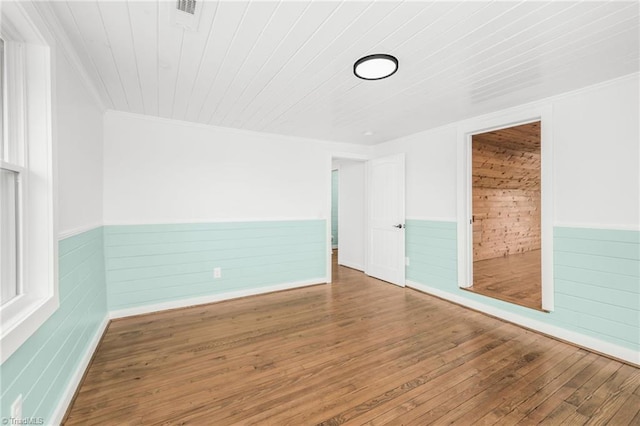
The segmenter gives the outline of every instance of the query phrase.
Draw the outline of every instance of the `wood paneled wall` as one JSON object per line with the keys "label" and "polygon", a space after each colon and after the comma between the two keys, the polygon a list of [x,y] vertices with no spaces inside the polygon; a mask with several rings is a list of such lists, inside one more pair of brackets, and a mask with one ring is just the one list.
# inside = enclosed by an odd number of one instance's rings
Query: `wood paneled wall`
{"label": "wood paneled wall", "polygon": [[472,142],[473,210],[473,237],[474,261],[487,259],[540,249],[540,121],[507,129],[475,135]]}

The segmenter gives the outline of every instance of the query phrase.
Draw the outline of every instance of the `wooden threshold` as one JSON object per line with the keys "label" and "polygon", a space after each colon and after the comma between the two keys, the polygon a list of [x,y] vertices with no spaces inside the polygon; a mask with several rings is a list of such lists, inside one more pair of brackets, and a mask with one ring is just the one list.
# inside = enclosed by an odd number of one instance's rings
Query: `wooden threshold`
{"label": "wooden threshold", "polygon": [[472,287],[466,288],[461,286],[460,289],[468,292],[478,294],[487,297],[492,298],[523,307],[539,311],[545,313],[549,313],[551,312],[540,307],[536,307],[530,306],[528,304],[520,302],[513,300],[508,300],[505,298],[488,295],[484,292],[478,291]]}

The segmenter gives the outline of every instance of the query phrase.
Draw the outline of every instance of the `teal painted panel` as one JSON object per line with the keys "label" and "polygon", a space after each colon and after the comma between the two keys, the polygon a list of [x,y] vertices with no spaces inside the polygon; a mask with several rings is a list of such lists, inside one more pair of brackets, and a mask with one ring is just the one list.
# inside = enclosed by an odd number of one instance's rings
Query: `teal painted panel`
{"label": "teal painted panel", "polygon": [[417,227],[409,225],[408,228],[411,227],[411,237],[419,239],[430,239],[428,240],[439,239],[449,241],[451,236],[452,230],[444,228]]}
{"label": "teal painted panel", "polygon": [[[303,220],[297,221],[248,222],[197,224],[112,226],[105,227],[105,254],[106,274],[109,308],[115,310],[183,299],[265,287],[321,278],[326,276],[326,222],[322,220]],[[214,278],[213,271],[217,267],[221,268],[222,278]]]}
{"label": "teal painted panel", "polygon": [[[640,326],[640,316],[635,308],[638,304],[636,299],[635,306],[632,302],[629,309],[626,308],[587,298],[556,292],[555,297],[555,305],[568,308],[572,307],[576,310],[582,312],[588,312],[597,317],[635,327]],[[637,300],[640,296],[636,295]]]}
{"label": "teal painted panel", "polygon": [[236,239],[205,241],[199,241],[176,243],[152,244],[134,244],[127,246],[111,246],[107,248],[111,253],[110,257],[114,258],[119,257],[128,257],[160,255],[178,253],[183,253],[223,251],[237,249],[244,249],[249,246],[254,249],[268,252],[269,249],[285,246],[297,246],[303,243],[324,243],[324,239],[320,233],[300,233],[290,234],[283,231],[279,236],[275,236],[270,238],[262,238],[244,237],[240,234]]}
{"label": "teal painted panel", "polygon": [[410,260],[411,264],[417,268],[424,268],[428,267],[435,271],[443,271],[447,277],[451,276],[455,279],[457,272],[457,260],[438,256],[420,256],[419,253],[412,253]]}
{"label": "teal painted panel", "polygon": [[[140,256],[122,257],[116,252],[114,257],[107,257],[105,261],[108,271],[119,269],[156,266],[182,263],[205,262],[214,260],[218,262],[224,260],[242,258],[252,258],[261,257],[264,255],[278,255],[296,252],[312,252],[316,254],[320,250],[325,251],[326,247],[325,241],[319,243],[311,242],[302,245],[288,245],[268,247],[258,250],[250,246],[231,249],[226,250],[200,251],[181,253],[170,253],[159,255],[148,256],[144,255]],[[109,252],[112,250],[107,247],[105,251]]]}
{"label": "teal painted panel", "polygon": [[457,262],[456,222],[441,222],[413,220],[407,222],[406,250],[411,262],[406,271],[407,279],[446,291],[460,297],[481,302],[517,314],[635,350],[640,350],[640,244],[640,231],[607,230],[574,228],[554,228],[554,272],[555,310],[550,313],[544,313],[462,290],[458,287],[456,275],[458,271],[450,266]]}
{"label": "teal painted panel", "polygon": [[613,273],[632,276],[636,277],[640,277],[640,261],[620,258],[594,255],[588,255],[580,253],[575,253],[556,251],[554,254],[554,263],[561,265],[589,270]]}
{"label": "teal painted panel", "polygon": [[406,255],[410,261],[410,265],[406,271],[407,279],[415,282],[424,283],[443,290],[457,287],[457,257],[456,224],[451,222],[412,220],[406,220]]}
{"label": "teal painted panel", "polygon": [[[219,266],[226,269],[242,267],[247,264],[245,257],[235,257],[224,260],[177,263],[173,262],[169,264],[159,265],[153,268],[143,267],[145,266],[122,269],[114,269],[107,272],[107,279],[112,282],[178,275],[201,272],[208,272]],[[316,250],[292,252],[288,251],[284,251],[279,254],[271,254],[255,257],[252,261],[252,265],[256,267],[291,262],[297,262],[307,260],[316,256]]]}
{"label": "teal painted panel", "polygon": [[573,281],[605,288],[624,291],[631,293],[640,293],[640,286],[636,277],[607,272],[588,270],[580,268],[555,264],[554,267],[554,273],[556,280]]}
{"label": "teal painted panel", "polygon": [[[153,225],[153,231],[148,230],[142,231],[139,226],[132,226],[132,233],[123,233],[121,229],[117,233],[111,230],[105,236],[105,246],[113,246],[137,244],[158,244],[200,241],[229,240],[235,239],[240,235],[252,236],[256,238],[272,238],[281,235],[283,229],[288,229],[295,228],[302,232],[310,231],[315,232],[316,230],[314,226],[309,226],[303,227],[297,222],[278,222],[278,224],[268,228],[264,227],[248,228],[239,222],[235,228],[229,227],[227,223],[221,223],[219,229],[189,230],[177,230],[164,232],[158,229],[157,225]],[[198,228],[202,226],[198,224],[193,227]]]}
{"label": "teal painted panel", "polygon": [[616,317],[615,321],[610,320],[594,315],[590,312],[580,311],[581,306],[576,305],[572,305],[573,310],[565,307],[557,307],[554,312],[555,319],[571,325],[574,330],[582,329],[584,334],[589,334],[593,332],[603,336],[605,335],[619,342],[625,342],[624,346],[629,346],[631,347],[640,345],[638,337],[638,327],[629,325],[623,323]]}
{"label": "teal painted panel", "polygon": [[427,245],[411,244],[412,245],[407,244],[407,252],[411,254],[411,260],[420,262],[421,261],[433,262],[437,259],[440,266],[446,266],[456,270],[457,264],[457,253],[455,249],[444,248],[440,248]]}
{"label": "teal painted panel", "polygon": [[610,257],[640,261],[640,244],[627,242],[609,241],[600,241],[589,239],[578,239],[559,237],[554,237],[554,250],[557,252],[563,252],[584,254],[607,257]]}
{"label": "teal painted panel", "polygon": [[[215,291],[215,289],[221,287],[213,287],[210,280],[202,282],[188,283],[182,283],[178,285],[156,289],[153,291],[144,290],[119,293],[109,300],[110,303],[117,304],[119,309],[129,308],[196,297],[208,296],[222,293],[226,293],[244,290],[254,290],[263,287],[296,281],[300,274],[307,274],[309,269],[302,267],[300,269],[287,271],[276,276],[272,275],[265,276],[261,275],[248,276],[244,277],[240,280],[226,281],[224,284],[224,291]],[[324,271],[315,270],[318,273]]]}
{"label": "teal painted panel", "polygon": [[332,170],[332,186],[331,195],[332,199],[331,206],[331,226],[332,246],[334,247],[338,246],[338,229],[339,225],[338,221],[339,199],[339,170]]}
{"label": "teal painted panel", "polygon": [[554,230],[554,238],[568,238],[582,240],[594,240],[599,242],[612,241],[640,244],[640,232],[636,231],[586,228],[562,227],[556,227]]}
{"label": "teal painted panel", "polygon": [[191,231],[193,232],[210,231],[251,229],[256,230],[287,228],[295,228],[308,229],[314,226],[322,226],[325,222],[321,220],[284,220],[282,221],[239,222],[222,222],[188,223],[156,224],[134,225],[111,225],[105,228],[105,235],[108,236],[116,234],[125,234],[130,235],[144,233],[167,233]]}
{"label": "teal painted panel", "polygon": [[256,277],[265,285],[279,284],[321,277],[325,272],[324,265],[320,265],[314,257],[303,261],[290,262],[285,264],[271,264],[248,268],[246,264],[242,267],[228,268],[221,266],[223,274],[221,278],[213,279],[213,268],[205,271],[155,277],[145,279],[114,281],[109,282],[111,294],[118,294],[133,291],[142,291],[157,292],[167,287],[180,286],[186,286],[190,284],[208,283],[210,289],[225,288],[231,287],[234,283],[244,281],[252,277]]}
{"label": "teal painted panel", "polygon": [[19,394],[23,394],[23,417],[42,417],[47,425],[51,420],[52,414],[59,404],[62,393],[75,373],[90,343],[96,335],[100,324],[107,314],[106,292],[103,250],[103,228],[99,228],[59,241],[59,282],[60,306],[44,324],[8,359],[0,367],[0,379],[2,383],[2,393],[0,397],[0,405],[3,416],[10,412],[10,405]]}
{"label": "teal painted panel", "polygon": [[556,294],[561,293],[561,294],[572,295],[615,307],[634,309],[638,309],[640,295],[619,290],[608,287],[590,285],[578,282],[563,280],[556,278],[554,281],[554,289]]}

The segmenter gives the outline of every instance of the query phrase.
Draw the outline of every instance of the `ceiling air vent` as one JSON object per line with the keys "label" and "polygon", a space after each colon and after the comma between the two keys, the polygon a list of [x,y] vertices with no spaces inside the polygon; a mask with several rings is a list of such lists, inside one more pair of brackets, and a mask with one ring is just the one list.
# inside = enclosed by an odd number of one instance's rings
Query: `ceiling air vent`
{"label": "ceiling air vent", "polygon": [[196,0],[177,0],[176,4],[176,8],[181,11],[189,14],[194,15],[195,13]]}
{"label": "ceiling air vent", "polygon": [[202,1],[192,0],[176,0],[176,7],[172,8],[170,3],[161,2],[169,11],[171,23],[189,30],[196,31],[198,30],[199,21],[201,13]]}

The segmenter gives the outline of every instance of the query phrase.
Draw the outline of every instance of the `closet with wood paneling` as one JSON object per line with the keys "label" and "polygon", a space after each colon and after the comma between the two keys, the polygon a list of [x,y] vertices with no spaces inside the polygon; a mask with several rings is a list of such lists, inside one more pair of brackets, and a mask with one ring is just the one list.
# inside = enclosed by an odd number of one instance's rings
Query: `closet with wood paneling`
{"label": "closet with wood paneling", "polygon": [[473,291],[492,297],[541,310],[541,180],[540,121],[530,123],[474,135],[472,139],[472,192],[473,250]]}

